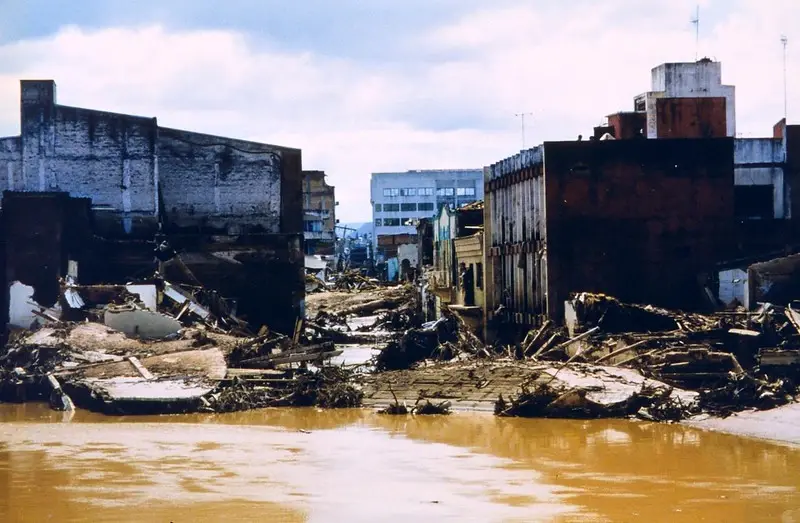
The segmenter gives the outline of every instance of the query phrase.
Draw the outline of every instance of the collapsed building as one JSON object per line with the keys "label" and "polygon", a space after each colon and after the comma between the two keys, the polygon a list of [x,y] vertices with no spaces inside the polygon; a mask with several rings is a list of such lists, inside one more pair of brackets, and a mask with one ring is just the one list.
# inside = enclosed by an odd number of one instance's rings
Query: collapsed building
{"label": "collapsed building", "polygon": [[68,276],[84,285],[141,280],[160,268],[171,281],[209,288],[234,301],[237,314],[255,326],[262,325],[288,333],[304,309],[304,278],[301,150],[162,127],[155,119],[57,104],[54,80],[21,80],[21,130],[20,135],[0,139],[0,188],[3,192],[2,215],[3,266],[6,282],[2,296],[3,322],[28,317],[31,307],[52,307],[59,296],[59,280]]}
{"label": "collapsed building", "polygon": [[521,333],[547,319],[563,321],[565,303],[572,293],[583,291],[607,293],[629,302],[693,309],[707,305],[718,297],[721,281],[731,277],[730,269],[747,270],[746,258],[765,253],[786,253],[795,249],[797,234],[797,200],[789,196],[800,187],[800,127],[778,122],[770,138],[735,138],[734,87],[721,84],[721,64],[706,59],[691,63],[663,64],[652,70],[653,90],[634,99],[634,111],[609,116],[607,125],[596,128],[592,139],[567,142],[546,142],[485,168],[485,244],[486,318],[518,326]]}

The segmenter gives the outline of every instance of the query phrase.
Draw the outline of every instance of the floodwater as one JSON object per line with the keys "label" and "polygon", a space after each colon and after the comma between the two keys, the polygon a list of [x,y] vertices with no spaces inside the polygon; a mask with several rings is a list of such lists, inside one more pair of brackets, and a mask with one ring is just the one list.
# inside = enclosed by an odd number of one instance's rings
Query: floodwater
{"label": "floodwater", "polygon": [[800,521],[800,449],[669,425],[614,420],[582,421],[501,419],[482,414],[455,414],[445,417],[392,417],[361,410],[272,409],[224,415],[112,418],[79,411],[70,419],[41,405],[0,405],[0,521],[183,522],[249,521],[290,522],[560,521],[669,522]]}

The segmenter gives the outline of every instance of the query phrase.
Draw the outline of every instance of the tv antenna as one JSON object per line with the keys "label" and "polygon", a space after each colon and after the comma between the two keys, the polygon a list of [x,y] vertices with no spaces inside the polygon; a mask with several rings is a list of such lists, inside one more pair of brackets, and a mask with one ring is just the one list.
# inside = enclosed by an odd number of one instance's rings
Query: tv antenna
{"label": "tv antenna", "polygon": [[699,8],[699,3],[696,7],[696,13],[694,18],[690,21],[695,27],[695,35],[696,39],[695,44],[695,61],[699,60],[698,59],[699,45],[699,25],[700,21]]}
{"label": "tv antenna", "polygon": [[515,116],[521,118],[521,126],[522,146],[522,150],[526,149],[525,148],[525,119],[526,115],[529,116],[533,116],[533,112],[525,112],[521,113],[515,113]]}
{"label": "tv antenna", "polygon": [[787,36],[783,35],[781,37],[781,41],[783,49],[783,70],[784,104],[784,119],[786,120],[788,117],[788,113],[787,109],[788,103],[787,80],[787,52],[788,40]]}

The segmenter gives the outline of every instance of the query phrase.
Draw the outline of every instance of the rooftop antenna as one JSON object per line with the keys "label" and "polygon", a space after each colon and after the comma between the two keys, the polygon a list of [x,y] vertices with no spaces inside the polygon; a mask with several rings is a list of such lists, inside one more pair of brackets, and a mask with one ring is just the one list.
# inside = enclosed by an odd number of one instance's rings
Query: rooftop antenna
{"label": "rooftop antenna", "polygon": [[699,60],[698,59],[699,45],[699,25],[700,21],[699,10],[699,3],[696,7],[696,14],[694,18],[690,21],[695,27],[695,35],[696,39],[695,46],[695,61]]}
{"label": "rooftop antenna", "polygon": [[525,117],[526,115],[531,116],[534,114],[530,112],[524,112],[522,113],[515,113],[516,118],[517,117],[521,117],[521,124],[522,146],[522,150],[526,149],[525,148]]}
{"label": "rooftop antenna", "polygon": [[781,37],[781,41],[783,49],[783,70],[784,104],[784,116],[785,122],[788,117],[788,112],[787,107],[788,103],[787,82],[787,50],[788,40],[787,36],[783,35]]}

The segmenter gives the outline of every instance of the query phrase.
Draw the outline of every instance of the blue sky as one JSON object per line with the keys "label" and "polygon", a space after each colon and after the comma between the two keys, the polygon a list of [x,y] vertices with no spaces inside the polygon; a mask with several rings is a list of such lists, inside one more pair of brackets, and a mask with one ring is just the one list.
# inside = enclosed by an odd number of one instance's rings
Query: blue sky
{"label": "blue sky", "polygon": [[[18,134],[18,80],[24,77],[55,78],[61,103],[158,117],[160,124],[302,148],[305,168],[326,170],[337,191],[341,221],[369,220],[369,173],[410,169],[482,167],[515,153],[522,146],[517,112],[534,112],[528,122],[526,144],[587,135],[608,113],[631,108],[633,96],[649,89],[649,68],[665,61],[692,61],[696,50],[692,19],[697,0],[573,0],[569,2],[547,0],[308,0],[293,2],[273,0],[139,0],[3,0],[0,22],[0,135]],[[789,115],[793,122],[793,100],[800,100],[800,69],[794,68],[794,42],[800,38],[800,2],[793,0],[757,0],[700,0],[701,16],[699,53],[723,61],[723,81],[737,86],[737,131],[745,136],[768,135],[783,111],[781,33],[789,36]]]}

